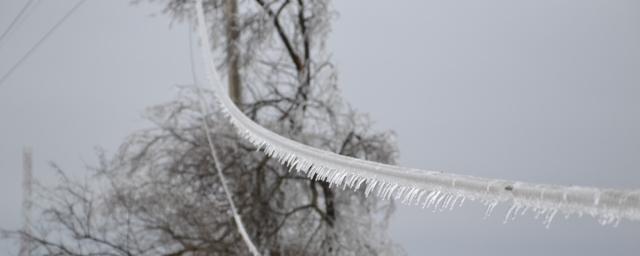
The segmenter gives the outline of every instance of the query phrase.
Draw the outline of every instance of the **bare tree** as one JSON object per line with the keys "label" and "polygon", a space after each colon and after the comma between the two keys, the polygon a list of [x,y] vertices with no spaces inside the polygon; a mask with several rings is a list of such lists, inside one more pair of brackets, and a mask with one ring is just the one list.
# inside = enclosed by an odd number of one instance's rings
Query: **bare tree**
{"label": "bare tree", "polygon": [[[361,191],[349,191],[331,187],[328,183],[310,180],[272,160],[238,137],[224,118],[216,115],[203,117],[198,110],[198,99],[192,88],[183,88],[176,100],[150,109],[147,116],[156,125],[152,128],[132,134],[113,157],[102,156],[91,181],[79,182],[60,173],[61,181],[57,187],[39,189],[38,207],[43,210],[30,233],[19,232],[10,234],[29,237],[36,246],[36,254],[53,255],[216,255],[249,254],[235,228],[201,125],[206,120],[212,125],[212,134],[239,211],[254,242],[265,255],[386,255],[403,253],[386,235],[386,224],[393,207],[391,202],[365,198]],[[209,0],[205,6],[210,24],[211,37],[219,47],[213,50],[227,61],[219,66],[226,74],[235,101],[250,118],[280,134],[315,147],[354,157],[393,164],[397,154],[391,133],[371,133],[368,118],[351,110],[338,95],[336,73],[325,50],[325,40],[333,14],[328,1],[306,0],[253,0],[237,1]],[[193,2],[186,0],[172,0],[167,2],[166,12],[180,20],[191,21]]]}

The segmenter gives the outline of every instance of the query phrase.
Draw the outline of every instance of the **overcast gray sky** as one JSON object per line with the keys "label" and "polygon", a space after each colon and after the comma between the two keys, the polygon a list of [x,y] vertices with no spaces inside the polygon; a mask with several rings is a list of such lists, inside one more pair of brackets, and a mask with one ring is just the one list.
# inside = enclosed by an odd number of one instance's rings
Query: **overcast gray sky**
{"label": "overcast gray sky", "polygon": [[[340,84],[345,96],[356,109],[370,113],[378,129],[392,129],[398,134],[402,165],[475,175],[537,182],[640,189],[640,2],[633,0],[591,0],[519,1],[497,0],[427,1],[371,1],[333,1],[340,16],[334,23],[329,45],[340,72]],[[93,146],[100,146],[113,153],[126,134],[149,125],[141,119],[144,108],[171,99],[174,95],[173,85],[190,83],[187,32],[185,24],[170,25],[170,19],[164,16],[150,17],[161,9],[156,5],[129,6],[128,1],[89,1],[0,87],[0,227],[17,228],[20,224],[21,149],[25,145],[33,146],[35,156],[35,175],[44,181],[52,176],[47,161],[55,161],[74,174],[82,176],[84,163],[95,161]],[[390,226],[392,236],[412,255],[635,255],[640,251],[640,223],[622,222],[618,228],[602,227],[589,217],[556,218],[550,230],[529,215],[507,224],[502,224],[505,208],[497,209],[490,218],[483,220],[484,207],[472,202],[452,212],[436,213],[418,208],[399,206]],[[47,28],[76,1],[49,1],[45,0],[0,49],[0,74],[6,71]],[[7,26],[24,2],[17,0],[5,0],[0,3],[0,28]],[[1,242],[0,254],[13,255],[16,246]]]}

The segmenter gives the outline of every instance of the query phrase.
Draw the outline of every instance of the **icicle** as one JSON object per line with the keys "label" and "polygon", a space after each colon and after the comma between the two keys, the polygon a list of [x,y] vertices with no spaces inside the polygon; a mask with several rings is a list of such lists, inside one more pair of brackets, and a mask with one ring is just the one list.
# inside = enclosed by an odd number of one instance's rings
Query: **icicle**
{"label": "icicle", "polygon": [[458,194],[457,194],[454,199],[449,205],[448,208],[450,211],[453,210],[458,200],[459,200],[463,197]]}
{"label": "icicle", "polygon": [[372,180],[371,181],[370,179],[369,184],[367,184],[367,187],[365,191],[365,196],[368,197],[370,193],[375,187],[376,181]]}
{"label": "icicle", "polygon": [[356,185],[354,190],[358,189],[366,180],[366,178],[364,177],[360,177],[358,183],[357,181],[357,185]]}
{"label": "icicle", "polygon": [[440,196],[441,195],[441,191],[438,190],[434,195],[434,196],[430,198],[428,205],[427,203],[427,208],[430,208]]}
{"label": "icicle", "polygon": [[403,194],[406,188],[407,187],[401,187],[396,194],[395,200],[399,200]]}
{"label": "icicle", "polygon": [[535,217],[534,215],[534,219],[536,219],[540,218],[540,216],[544,215],[547,211],[549,209],[545,208],[537,208],[535,212],[536,212]]}
{"label": "icicle", "polygon": [[389,191],[387,191],[387,193],[383,198],[387,200],[391,200],[390,199],[393,194],[395,190],[398,186],[397,184],[393,184],[389,189]]}
{"label": "icicle", "polygon": [[507,212],[507,213],[503,222],[505,224],[509,221],[513,213],[515,216],[514,211],[516,211],[518,207],[518,205],[517,203],[513,203],[512,205]]}
{"label": "icicle", "polygon": [[491,214],[493,210],[498,203],[498,201],[494,201],[496,200],[487,203],[487,209],[485,213],[484,219],[487,219]]}
{"label": "icicle", "polygon": [[377,193],[377,196],[383,198],[383,195],[386,190],[388,187],[384,185],[386,185],[386,181],[382,181],[380,184],[380,188]]}
{"label": "icicle", "polygon": [[619,226],[621,219],[622,218],[616,217],[615,220],[615,222],[613,226],[617,228]]}
{"label": "icicle", "polygon": [[466,197],[465,196],[461,196],[462,199],[461,200],[458,207],[462,207],[466,199]]}
{"label": "icicle", "polygon": [[433,212],[435,212],[439,210],[440,209],[440,205],[442,201],[450,195],[443,193],[438,199],[435,203],[434,205],[434,209]]}
{"label": "icicle", "polygon": [[451,194],[449,194],[447,199],[444,202],[441,208],[441,212],[442,211],[446,209],[449,209],[450,208],[449,204],[450,205],[455,196]]}
{"label": "icicle", "polygon": [[431,199],[437,192],[438,191],[431,191],[427,196],[424,201],[422,205],[423,210],[426,206]]}
{"label": "icicle", "polygon": [[411,188],[408,193],[407,192],[402,202],[404,204],[410,204],[410,202],[416,194],[417,191],[419,191],[415,188]]}
{"label": "icicle", "polygon": [[518,215],[520,215],[520,209],[521,211],[524,207],[520,204],[518,204],[512,215],[511,219],[512,221],[515,220]]}
{"label": "icicle", "polygon": [[558,211],[557,209],[551,209],[547,215],[546,215],[544,223],[546,228],[549,229],[549,228],[554,217]]}

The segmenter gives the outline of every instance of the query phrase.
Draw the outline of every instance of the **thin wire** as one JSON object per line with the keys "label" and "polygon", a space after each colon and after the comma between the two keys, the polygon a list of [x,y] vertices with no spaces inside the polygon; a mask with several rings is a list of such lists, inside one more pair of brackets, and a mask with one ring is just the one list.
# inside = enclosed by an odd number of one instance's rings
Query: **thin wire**
{"label": "thin wire", "polygon": [[189,23],[188,32],[189,43],[190,63],[191,72],[194,85],[198,91],[202,89],[198,86],[197,78],[197,75],[195,69],[194,51],[193,48],[193,38],[192,25],[193,24]]}
{"label": "thin wire", "polygon": [[[211,110],[209,105],[205,103],[205,99],[202,93],[202,88],[198,84],[195,69],[195,62],[193,56],[194,55],[192,38],[191,25],[189,31],[189,40],[190,58],[191,70],[195,87],[199,98],[200,111],[203,116],[203,127],[205,131],[207,140],[210,150],[211,155],[214,161],[215,168],[222,184],[226,197],[230,205],[233,217],[239,232],[250,252],[255,256],[261,256],[257,248],[249,236],[238,212],[227,184],[226,178],[222,172],[222,165],[218,158],[218,154],[211,137],[211,130],[208,123],[207,118],[212,111]],[[204,26],[202,23],[200,26]]]}
{"label": "thin wire", "polygon": [[25,60],[29,58],[31,54],[49,38],[68,18],[87,0],[81,0],[75,4],[54,26],[50,28],[44,36],[38,40],[39,41],[29,49],[26,54],[21,57],[9,70],[8,72],[3,75],[0,79],[0,87],[10,76]]}
{"label": "thin wire", "polygon": [[14,27],[21,18],[26,12],[27,10],[34,1],[35,0],[28,0],[23,7],[19,12],[18,15],[16,15],[10,24],[4,31],[0,37],[0,46],[4,39],[8,34]]}
{"label": "thin wire", "polygon": [[[17,31],[20,30],[21,26],[28,20],[42,3],[44,1],[40,0],[36,0],[29,8],[23,16],[17,23],[12,30],[13,31],[10,31],[5,39],[8,42]],[[1,43],[0,41],[0,48],[7,44],[5,43]]]}

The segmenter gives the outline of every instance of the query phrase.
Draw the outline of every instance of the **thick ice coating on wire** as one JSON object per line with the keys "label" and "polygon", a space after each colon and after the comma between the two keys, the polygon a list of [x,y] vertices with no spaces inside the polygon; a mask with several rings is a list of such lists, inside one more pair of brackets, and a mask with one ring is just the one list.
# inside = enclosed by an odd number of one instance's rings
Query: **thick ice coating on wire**
{"label": "thick ice coating on wire", "polygon": [[498,203],[511,203],[510,207],[505,218],[505,222],[528,212],[533,212],[535,217],[542,217],[548,226],[557,214],[570,215],[591,215],[602,224],[617,224],[621,219],[640,220],[640,190],[623,190],[573,186],[560,186],[475,177],[471,176],[415,169],[378,163],[344,156],[305,145],[281,136],[259,125],[248,118],[237,108],[223,88],[221,80],[215,68],[209,40],[205,30],[201,28],[200,33],[208,78],[221,111],[241,136],[272,157],[296,171],[304,173],[310,178],[330,182],[332,186],[364,191],[366,195],[373,194],[382,198],[399,200],[403,203],[439,210],[451,209],[461,204],[466,200],[477,200],[487,205],[487,216]]}

